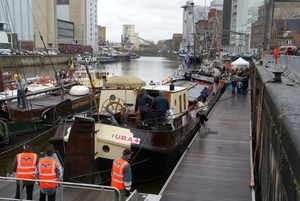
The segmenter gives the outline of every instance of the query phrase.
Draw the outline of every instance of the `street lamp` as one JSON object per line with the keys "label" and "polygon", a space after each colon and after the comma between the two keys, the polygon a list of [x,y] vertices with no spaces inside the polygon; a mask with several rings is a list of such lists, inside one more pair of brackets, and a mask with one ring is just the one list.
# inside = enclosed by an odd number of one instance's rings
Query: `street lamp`
{"label": "street lamp", "polygon": [[194,17],[195,19],[194,12],[194,4],[193,2],[191,3],[192,7],[193,20],[192,24],[193,23],[192,27],[193,25],[193,34],[194,38],[193,41],[194,39],[193,43],[194,45],[193,44],[194,49],[193,47],[194,51],[194,75],[196,72],[196,58],[195,49],[196,45],[195,40],[196,36],[195,29],[195,21]]}

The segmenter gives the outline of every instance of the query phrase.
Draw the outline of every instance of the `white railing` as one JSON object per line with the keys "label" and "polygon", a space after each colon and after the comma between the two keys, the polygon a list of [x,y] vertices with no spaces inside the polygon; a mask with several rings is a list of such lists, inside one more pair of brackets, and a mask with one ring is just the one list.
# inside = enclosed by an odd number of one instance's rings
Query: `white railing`
{"label": "white railing", "polygon": [[[107,195],[112,193],[117,194],[117,195],[119,199],[117,200],[121,201],[120,192],[117,188],[109,186],[100,185],[88,184],[79,183],[65,182],[43,180],[21,179],[23,180],[11,177],[0,177],[0,181],[3,182],[16,182],[16,180],[20,180],[20,199],[10,198],[4,197],[0,197],[0,200],[26,200],[24,199],[22,181],[46,182],[49,183],[57,183],[59,187],[57,189],[59,196],[57,194],[57,196],[56,200],[63,201],[64,199],[63,188],[73,188],[89,190],[94,190],[92,191],[98,190],[100,195],[100,201],[108,200],[105,197],[105,193],[106,191]],[[126,200],[134,200],[138,201],[138,191],[134,190],[131,194]],[[14,191],[13,194],[11,195],[14,195]],[[135,197],[135,199],[132,198]]]}
{"label": "white railing", "polygon": [[[280,55],[280,58],[278,58],[277,63],[280,66],[284,67],[288,67],[294,71],[295,73],[300,74],[300,56],[296,56]],[[272,55],[266,55],[263,60],[266,62],[276,63],[275,62],[275,60]]]}

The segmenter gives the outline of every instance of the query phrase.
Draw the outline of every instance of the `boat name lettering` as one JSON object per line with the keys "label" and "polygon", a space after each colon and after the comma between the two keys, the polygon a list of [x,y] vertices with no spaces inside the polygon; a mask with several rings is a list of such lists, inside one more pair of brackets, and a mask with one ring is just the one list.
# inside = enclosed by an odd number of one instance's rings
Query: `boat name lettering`
{"label": "boat name lettering", "polygon": [[114,138],[119,140],[130,141],[131,143],[140,144],[140,139],[138,138],[133,137],[129,137],[125,135],[118,134],[114,134],[113,136]]}

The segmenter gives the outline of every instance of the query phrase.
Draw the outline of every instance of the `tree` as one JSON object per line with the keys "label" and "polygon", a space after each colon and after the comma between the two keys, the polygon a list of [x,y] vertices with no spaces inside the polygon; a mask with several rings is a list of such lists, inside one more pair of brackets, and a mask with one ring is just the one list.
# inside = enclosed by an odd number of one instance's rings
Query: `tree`
{"label": "tree", "polygon": [[157,43],[158,47],[159,46],[163,45],[164,41],[163,40],[159,40]]}

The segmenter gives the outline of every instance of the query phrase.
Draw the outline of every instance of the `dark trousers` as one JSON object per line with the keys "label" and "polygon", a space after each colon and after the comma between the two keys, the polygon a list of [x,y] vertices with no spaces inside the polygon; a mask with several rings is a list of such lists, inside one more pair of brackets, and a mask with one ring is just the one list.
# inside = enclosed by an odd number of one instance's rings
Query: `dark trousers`
{"label": "dark trousers", "polygon": [[163,124],[164,124],[165,113],[167,112],[159,111],[155,111],[155,122],[154,127],[157,127],[158,125],[158,123]]}
{"label": "dark trousers", "polygon": [[236,90],[236,87],[232,87],[232,94],[235,94]]}
{"label": "dark trousers", "polygon": [[25,107],[25,96],[26,92],[25,91],[17,90],[17,100],[19,106],[22,98],[22,106]]}
{"label": "dark trousers", "polygon": [[150,111],[140,111],[140,119],[141,117],[140,121],[146,124],[148,123],[150,113],[148,112]]}
{"label": "dark trousers", "polygon": [[56,196],[56,192],[55,192],[51,195],[49,195],[45,194],[40,191],[40,196],[39,201],[46,201],[46,196],[48,196],[48,201],[55,201]]}
{"label": "dark trousers", "polygon": [[[26,186],[26,195],[27,195],[26,199],[28,200],[32,200],[33,195],[33,191],[34,185],[32,184],[30,185],[23,185],[23,190],[25,186]],[[20,199],[20,186],[18,183],[16,189],[15,199]],[[23,198],[24,200],[24,195]]]}
{"label": "dark trousers", "polygon": [[243,87],[243,91],[242,94],[245,95],[247,94],[247,87]]}
{"label": "dark trousers", "polygon": [[203,114],[199,114],[199,119],[201,124],[203,124],[209,119]]}

